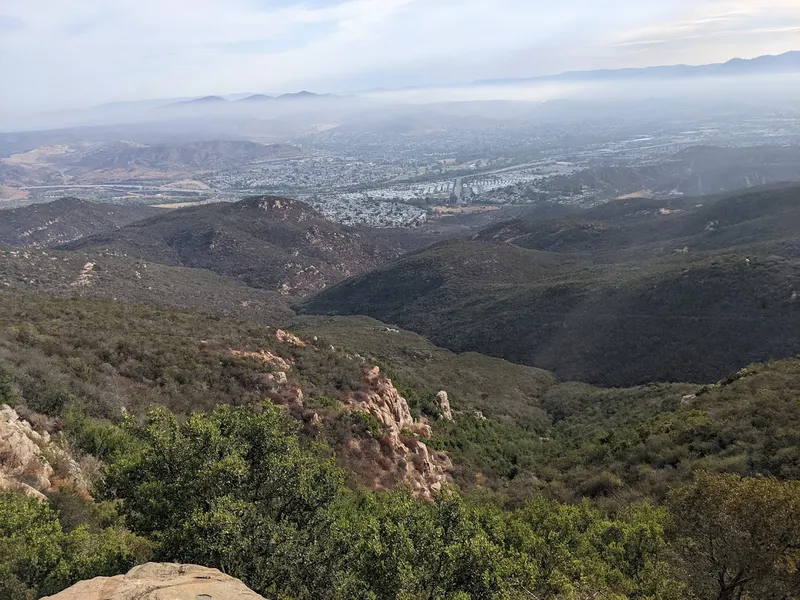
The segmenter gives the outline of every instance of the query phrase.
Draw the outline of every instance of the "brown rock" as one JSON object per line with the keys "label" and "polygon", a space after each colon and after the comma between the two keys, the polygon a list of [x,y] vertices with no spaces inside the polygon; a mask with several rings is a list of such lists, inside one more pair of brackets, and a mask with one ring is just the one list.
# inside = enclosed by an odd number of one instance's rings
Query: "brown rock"
{"label": "brown rock", "polygon": [[286,385],[288,381],[288,378],[285,372],[281,371],[268,375],[268,379],[278,385]]}
{"label": "brown rock", "polygon": [[306,343],[299,338],[295,335],[280,329],[279,328],[276,332],[275,336],[278,341],[289,344],[299,347],[306,347]]}
{"label": "brown rock", "polygon": [[[365,369],[360,391],[351,395],[345,401],[350,411],[371,413],[385,427],[385,433],[379,444],[381,455],[379,463],[383,469],[372,485],[378,489],[396,485],[409,487],[416,496],[430,499],[436,491],[448,482],[448,473],[454,468],[448,456],[440,452],[432,452],[418,438],[429,438],[433,434],[427,422],[413,420],[408,403],[388,378],[381,374],[377,366],[370,369]],[[364,455],[361,444],[355,444],[345,448],[355,457]]]}
{"label": "brown rock", "polygon": [[32,429],[29,423],[20,419],[16,412],[4,404],[0,409],[0,489],[14,489],[34,498],[44,499],[43,493],[49,490],[51,486],[50,480],[55,472],[43,456],[41,445],[45,444],[44,438]]}
{"label": "brown rock", "polygon": [[252,352],[248,351],[231,350],[231,355],[237,358],[253,358],[261,361],[281,371],[285,372],[291,370],[291,363],[269,351]]}
{"label": "brown rock", "polygon": [[439,407],[442,414],[442,418],[448,421],[453,421],[453,416],[447,392],[445,391],[440,391],[436,396]]}
{"label": "brown rock", "polygon": [[130,570],[128,574],[110,578],[98,578],[82,582],[54,596],[50,596],[48,600],[263,600],[265,599],[248,588],[240,581],[217,570],[199,566],[159,563],[149,563]]}
{"label": "brown rock", "polygon": [[14,490],[40,500],[45,500],[44,494],[52,489],[55,472],[45,455],[55,457],[62,466],[59,475],[80,489],[87,489],[88,484],[79,466],[65,450],[51,440],[49,434],[36,432],[32,426],[7,405],[0,405],[0,490]]}
{"label": "brown rock", "polygon": [[350,398],[353,409],[371,413],[386,427],[391,429],[395,428],[399,430],[406,427],[411,427],[414,423],[407,401],[402,397],[389,379],[381,375],[379,367],[375,366],[371,369],[366,370],[362,382],[362,391],[367,395],[358,400]]}

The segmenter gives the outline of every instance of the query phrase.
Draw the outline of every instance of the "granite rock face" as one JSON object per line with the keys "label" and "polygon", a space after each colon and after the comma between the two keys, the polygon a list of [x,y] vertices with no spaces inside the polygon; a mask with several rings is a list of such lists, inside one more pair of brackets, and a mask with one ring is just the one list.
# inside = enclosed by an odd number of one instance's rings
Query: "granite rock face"
{"label": "granite rock face", "polygon": [[[375,462],[383,467],[376,474],[373,484],[374,489],[390,489],[397,486],[409,488],[416,496],[429,499],[449,481],[449,474],[453,467],[451,460],[445,453],[432,451],[421,440],[432,436],[431,426],[423,419],[419,420],[414,419],[407,401],[376,365],[371,368],[365,367],[360,390],[346,399],[345,403],[349,411],[369,413],[384,427],[384,434],[377,445],[380,455]],[[370,454],[366,447],[370,442],[352,438],[345,447],[354,455]]]}
{"label": "granite rock face", "polygon": [[441,418],[448,421],[453,421],[453,416],[451,407],[449,401],[448,393],[443,390],[438,393],[436,397],[442,416]]}
{"label": "granite rock face", "polygon": [[133,568],[128,574],[109,578],[101,577],[79,583],[45,600],[264,600],[264,598],[249,589],[240,581],[217,570],[195,565],[186,565],[163,563],[150,563]]}
{"label": "granite rock face", "polygon": [[33,429],[30,424],[20,418],[15,410],[3,404],[0,408],[0,490],[11,489],[40,500],[45,500],[44,492],[50,489],[54,471],[44,456],[43,449],[50,443],[49,436],[40,434]]}
{"label": "granite rock face", "polygon": [[88,482],[79,465],[66,449],[45,431],[39,432],[27,421],[20,417],[15,410],[6,405],[0,405],[0,490],[12,490],[42,501],[46,500],[46,494],[63,485],[70,485],[84,492],[88,489]]}

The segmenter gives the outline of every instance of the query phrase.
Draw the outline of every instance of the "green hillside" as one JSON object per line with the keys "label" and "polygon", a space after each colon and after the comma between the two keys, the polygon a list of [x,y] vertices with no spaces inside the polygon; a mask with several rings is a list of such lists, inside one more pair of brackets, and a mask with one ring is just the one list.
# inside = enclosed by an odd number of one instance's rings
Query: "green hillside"
{"label": "green hillside", "polygon": [[305,301],[299,309],[310,314],[367,315],[424,334],[436,343],[457,351],[474,351],[553,371],[561,378],[615,386],[635,385],[652,381],[710,381],[753,362],[793,356],[800,350],[800,264],[797,260],[800,187],[764,190],[736,196],[712,198],[693,210],[661,216],[635,210],[636,216],[608,208],[602,212],[611,220],[514,221],[492,226],[471,239],[444,243],[402,258],[373,272],[347,280]]}
{"label": "green hillside", "polygon": [[70,298],[98,298],[166,307],[191,309],[222,316],[234,316],[262,323],[274,324],[293,315],[286,298],[276,293],[246,286],[235,279],[219,275],[207,270],[170,266],[121,256],[115,253],[97,252],[90,253],[37,249],[14,250],[0,248],[0,289],[35,294],[42,294]]}
{"label": "green hillside", "polygon": [[[515,496],[527,497],[543,488],[561,498],[601,495],[622,490],[634,495],[663,495],[669,483],[684,480],[697,468],[792,477],[798,444],[794,425],[800,381],[797,359],[753,367],[718,386],[656,384],[627,389],[603,389],[577,383],[559,383],[550,373],[475,354],[458,355],[434,346],[412,333],[387,331],[384,325],[368,319],[299,318],[293,327],[309,345],[302,347],[280,342],[271,327],[188,312],[177,312],[99,300],[61,300],[7,293],[2,295],[4,310],[0,318],[0,364],[19,391],[20,402],[37,412],[57,418],[75,410],[118,423],[122,408],[139,415],[156,403],[182,414],[223,404],[244,405],[266,399],[291,407],[292,414],[303,422],[311,409],[333,417],[326,435],[335,448],[357,432],[335,415],[340,402],[348,394],[361,390],[361,361],[380,365],[410,402],[413,412],[431,419],[434,435],[431,445],[449,451],[455,462],[457,480],[467,488],[512,489]],[[291,364],[288,384],[282,386],[265,376],[268,370],[247,352],[269,352]],[[453,423],[440,420],[434,396],[441,390],[447,391],[456,417]],[[611,489],[593,490],[592,480],[613,473]],[[298,387],[303,392],[299,410],[290,400]]]}
{"label": "green hillside", "polygon": [[383,241],[374,231],[346,228],[330,222],[308,205],[299,201],[265,196],[249,198],[235,203],[221,203],[179,209],[114,231],[87,237],[67,245],[64,249],[112,253],[169,265],[208,269],[222,275],[234,277],[248,285],[293,296],[301,296],[317,291],[348,276],[366,271],[399,255],[403,250]]}

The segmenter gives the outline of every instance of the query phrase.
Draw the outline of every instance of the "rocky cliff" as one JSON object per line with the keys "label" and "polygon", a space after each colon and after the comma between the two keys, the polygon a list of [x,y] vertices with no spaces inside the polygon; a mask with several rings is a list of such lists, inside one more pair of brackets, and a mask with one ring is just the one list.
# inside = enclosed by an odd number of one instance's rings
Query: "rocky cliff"
{"label": "rocky cliff", "polygon": [[[423,441],[432,435],[431,426],[424,420],[414,420],[407,401],[378,367],[370,364],[362,357],[355,355],[348,358],[361,363],[361,379],[357,390],[343,393],[340,399],[345,412],[369,414],[380,424],[381,435],[352,437],[336,449],[340,462],[356,473],[360,483],[379,490],[406,487],[419,497],[429,498],[448,481],[453,465],[447,454],[430,450]],[[233,355],[254,358],[263,363],[266,371],[263,378],[274,386],[270,394],[272,400],[297,412],[317,431],[324,430],[327,419],[334,419],[336,414],[310,409],[305,406],[305,395],[293,371],[293,364],[269,351],[251,352],[232,350]],[[275,339],[287,345],[306,348],[311,344],[279,329]],[[335,348],[317,349],[322,352],[338,352]]]}
{"label": "rocky cliff", "polygon": [[[38,432],[26,421],[20,418],[16,411],[5,405],[0,405],[0,490],[14,490],[41,500],[45,499],[45,493],[58,486],[59,480],[63,483],[69,482],[85,489],[85,483],[79,467],[69,454],[49,437],[47,432]],[[59,474],[54,468],[53,463],[58,465]]]}
{"label": "rocky cliff", "polygon": [[184,565],[161,563],[150,563],[133,568],[128,574],[109,578],[102,577],[79,583],[45,600],[264,600],[263,597],[250,590],[242,582],[214,569],[193,565]]}
{"label": "rocky cliff", "polygon": [[[387,489],[398,486],[408,486],[415,495],[428,499],[448,481],[448,474],[453,465],[446,453],[432,451],[420,440],[432,437],[431,427],[423,420],[418,421],[413,418],[407,401],[397,390],[390,379],[381,374],[379,367],[365,367],[360,390],[349,395],[344,399],[348,411],[369,413],[380,422],[385,431],[378,441],[355,438],[348,441],[346,449],[355,458],[365,460],[372,458],[381,468],[374,472],[372,486],[376,489]],[[380,453],[376,458],[375,449]]]}

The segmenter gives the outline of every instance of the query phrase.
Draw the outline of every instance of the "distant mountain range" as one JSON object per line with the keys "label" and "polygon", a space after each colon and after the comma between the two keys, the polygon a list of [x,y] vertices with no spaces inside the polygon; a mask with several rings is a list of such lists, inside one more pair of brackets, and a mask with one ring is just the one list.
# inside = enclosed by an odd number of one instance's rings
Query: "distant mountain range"
{"label": "distant mountain range", "polygon": [[332,94],[318,94],[304,90],[296,93],[290,93],[274,96],[263,94],[255,94],[235,99],[229,100],[221,96],[207,96],[188,100],[184,100],[165,105],[165,108],[180,106],[198,106],[221,105],[228,102],[235,103],[243,103],[250,104],[260,102],[299,100],[305,100],[328,97],[332,97]]}
{"label": "distant mountain range", "polygon": [[[726,62],[701,65],[672,65],[631,68],[572,71],[551,75],[516,78],[498,78],[477,80],[463,85],[504,85],[522,83],[554,81],[573,82],[591,82],[619,80],[658,79],[746,75],[777,73],[789,73],[800,71],[800,51],[792,51],[777,55],[766,55],[750,59],[734,58]],[[254,94],[229,100],[230,102],[247,104],[277,100],[293,100],[338,97],[331,94],[319,94],[303,90],[296,93],[290,93],[274,96],[263,94]],[[228,100],[220,96],[209,96],[191,100],[178,102],[167,106],[184,105],[208,105]],[[391,92],[392,88],[371,89],[370,92]],[[408,86],[401,89],[422,89],[435,86]]]}
{"label": "distant mountain range", "polygon": [[654,79],[746,75],[776,73],[787,73],[800,71],[800,51],[791,51],[780,55],[766,55],[751,59],[734,58],[726,62],[703,65],[683,65],[657,66],[638,68],[608,69],[581,71],[573,71],[552,75],[523,78],[488,79],[478,80],[472,83],[479,85],[495,85],[547,81],[580,81],[585,82],[609,80]]}

